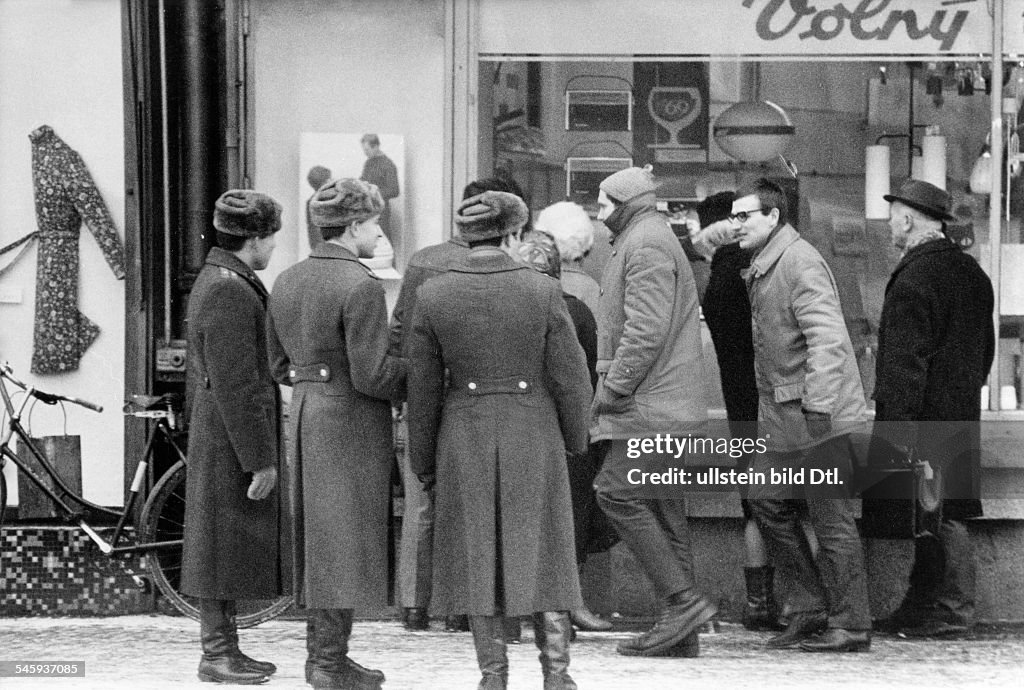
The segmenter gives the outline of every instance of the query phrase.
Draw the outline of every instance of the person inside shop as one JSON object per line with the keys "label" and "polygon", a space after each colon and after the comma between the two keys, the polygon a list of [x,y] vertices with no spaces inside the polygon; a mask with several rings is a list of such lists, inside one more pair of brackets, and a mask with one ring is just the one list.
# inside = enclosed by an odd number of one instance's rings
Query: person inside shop
{"label": "person inside shop", "polygon": [[323,240],[320,230],[313,222],[310,210],[310,203],[321,186],[332,178],[331,170],[321,165],[316,165],[311,167],[307,174],[307,182],[314,192],[307,200],[305,204],[307,225],[307,236],[310,251]]}
{"label": "person inside shop", "polygon": [[376,185],[384,201],[384,206],[380,215],[379,224],[383,233],[390,243],[394,244],[390,201],[400,195],[399,179],[396,165],[381,149],[380,139],[377,134],[368,133],[362,136],[361,145],[366,158],[360,177],[364,181]]}

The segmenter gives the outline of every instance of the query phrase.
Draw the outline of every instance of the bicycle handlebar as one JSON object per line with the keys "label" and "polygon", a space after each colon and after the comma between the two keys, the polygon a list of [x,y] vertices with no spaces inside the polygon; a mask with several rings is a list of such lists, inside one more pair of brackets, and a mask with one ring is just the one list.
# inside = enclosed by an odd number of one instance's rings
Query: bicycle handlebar
{"label": "bicycle handlebar", "polygon": [[99,413],[103,411],[103,407],[94,403],[80,399],[57,394],[53,394],[31,388],[13,376],[13,371],[7,362],[0,366],[0,376],[7,379],[20,388],[26,391],[32,396],[45,404],[52,405],[62,401],[81,406]]}

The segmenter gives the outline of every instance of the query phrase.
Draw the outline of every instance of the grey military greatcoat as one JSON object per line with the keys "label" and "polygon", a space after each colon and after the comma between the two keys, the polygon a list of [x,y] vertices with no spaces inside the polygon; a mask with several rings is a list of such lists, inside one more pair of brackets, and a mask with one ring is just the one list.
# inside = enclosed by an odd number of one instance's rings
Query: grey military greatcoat
{"label": "grey military greatcoat", "polygon": [[[499,249],[476,249],[446,274],[426,282],[419,290],[408,345],[410,364],[408,407],[411,463],[417,474],[436,473],[436,499],[433,606],[440,612],[492,616],[501,605],[508,616],[575,609],[582,604],[576,568],[572,514],[565,453],[586,451],[590,383],[586,364],[557,281],[515,262]],[[504,597],[496,592],[496,577],[503,581]]]}
{"label": "grey military greatcoat", "polygon": [[378,608],[386,605],[388,500],[393,452],[391,406],[388,400],[402,397],[405,372],[404,361],[387,355],[388,329],[384,288],[349,250],[326,241],[316,246],[309,258],[285,270],[274,284],[267,327],[271,367],[275,380],[294,387],[288,416],[288,455],[294,513],[295,595],[300,604],[310,608]]}

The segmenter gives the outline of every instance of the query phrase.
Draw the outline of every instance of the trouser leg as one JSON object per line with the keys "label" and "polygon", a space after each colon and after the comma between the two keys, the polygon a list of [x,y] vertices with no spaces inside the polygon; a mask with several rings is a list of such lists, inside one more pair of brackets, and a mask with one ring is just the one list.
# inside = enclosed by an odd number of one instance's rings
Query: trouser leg
{"label": "trouser leg", "polygon": [[[676,593],[689,593],[695,590],[691,562],[679,556],[687,550],[688,534],[685,515],[678,515],[678,506],[669,506],[667,512],[674,514],[670,520],[666,517],[664,509],[658,505],[658,500],[617,496],[613,493],[598,492],[598,503],[621,538],[628,546],[649,578],[654,584],[658,595],[665,600]],[[669,521],[673,526],[671,531],[666,531],[666,525]]]}
{"label": "trouser leg", "polygon": [[852,630],[871,630],[871,622],[862,545],[855,521],[855,505],[847,488],[851,485],[853,460],[848,438],[844,436],[832,439],[807,451],[805,467],[809,469],[838,470],[836,477],[840,483],[807,486],[805,492],[807,496],[808,516],[819,545],[817,563],[822,585],[828,602],[828,627]]}
{"label": "trouser leg", "polygon": [[405,497],[399,565],[399,586],[401,605],[405,608],[427,609],[430,603],[432,571],[432,553],[434,518],[434,498],[433,491],[428,492],[423,490],[422,484],[412,470],[407,449],[403,455],[401,464]]}
{"label": "trouser leg", "polygon": [[[799,521],[805,503],[796,487],[766,484],[751,486],[748,495],[748,507],[756,522],[768,553],[770,563],[775,567],[776,576],[786,585],[791,613],[820,612],[827,609],[826,599],[810,545]],[[772,470],[798,469],[803,466],[800,454],[770,452],[755,456],[752,465],[753,471],[768,476]]]}
{"label": "trouser leg", "polygon": [[943,556],[943,567],[941,580],[936,589],[935,604],[938,613],[946,623],[969,626],[973,623],[976,585],[976,568],[973,545],[965,523],[961,521],[951,520],[942,520],[939,538]]}

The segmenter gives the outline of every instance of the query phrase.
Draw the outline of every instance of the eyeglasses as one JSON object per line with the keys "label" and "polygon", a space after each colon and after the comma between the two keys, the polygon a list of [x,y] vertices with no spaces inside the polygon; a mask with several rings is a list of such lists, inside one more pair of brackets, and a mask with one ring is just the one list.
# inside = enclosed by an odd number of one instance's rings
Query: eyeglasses
{"label": "eyeglasses", "polygon": [[[742,223],[747,221],[753,213],[760,212],[764,213],[766,209],[762,208],[746,211],[742,211],[729,215],[730,220]],[[772,209],[767,209],[769,211]]]}

